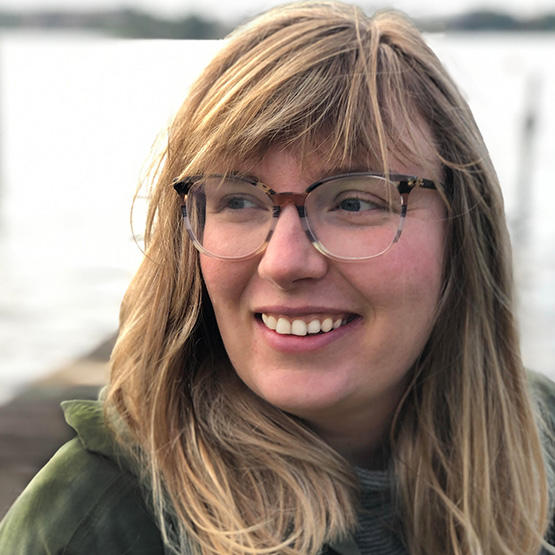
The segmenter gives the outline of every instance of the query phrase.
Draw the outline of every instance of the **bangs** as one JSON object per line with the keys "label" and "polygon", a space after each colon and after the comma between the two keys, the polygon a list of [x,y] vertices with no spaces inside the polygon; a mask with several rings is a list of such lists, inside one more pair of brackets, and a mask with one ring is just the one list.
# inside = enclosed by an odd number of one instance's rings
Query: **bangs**
{"label": "bangs", "polygon": [[193,88],[171,133],[170,139],[180,146],[178,155],[180,175],[232,171],[239,162],[259,160],[271,146],[292,149],[301,161],[308,155],[316,152],[324,164],[331,167],[344,167],[356,162],[374,170],[388,172],[390,152],[398,159],[421,162],[422,133],[414,134],[415,121],[421,122],[411,77],[414,71],[394,48],[381,39],[374,22],[355,8],[348,8],[348,21],[338,6],[335,14],[315,19],[313,8],[305,19],[296,9],[294,20],[289,20],[287,9],[278,17],[260,18],[252,28],[246,26],[231,36],[227,45],[206,69]]}

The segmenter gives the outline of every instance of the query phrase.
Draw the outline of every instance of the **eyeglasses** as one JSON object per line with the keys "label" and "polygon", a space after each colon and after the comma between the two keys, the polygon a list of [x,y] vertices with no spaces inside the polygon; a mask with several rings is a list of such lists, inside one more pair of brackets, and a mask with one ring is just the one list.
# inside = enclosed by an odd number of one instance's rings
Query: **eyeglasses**
{"label": "eyeglasses", "polygon": [[352,261],[366,260],[384,254],[399,240],[407,213],[408,195],[414,188],[437,189],[434,181],[417,177],[395,174],[386,175],[370,172],[352,172],[328,177],[311,184],[304,193],[276,192],[255,178],[239,175],[201,175],[189,177],[174,183],[174,188],[182,198],[182,212],[188,233],[196,248],[202,253],[222,259],[235,260],[247,259],[263,251],[270,240],[282,209],[292,203],[296,208],[306,235],[316,249],[324,255],[333,259]]}

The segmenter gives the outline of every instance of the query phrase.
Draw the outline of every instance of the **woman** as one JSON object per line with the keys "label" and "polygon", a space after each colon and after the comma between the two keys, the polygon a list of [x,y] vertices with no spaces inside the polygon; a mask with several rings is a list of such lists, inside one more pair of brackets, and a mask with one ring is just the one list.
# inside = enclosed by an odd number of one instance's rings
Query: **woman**
{"label": "woman", "polygon": [[59,452],[12,508],[0,532],[0,545],[10,553],[204,553],[539,554],[550,521],[548,432],[540,413],[548,418],[553,395],[550,382],[526,376],[521,362],[512,305],[510,254],[500,190],[486,149],[466,103],[418,32],[400,15],[384,12],[369,19],[352,6],[335,3],[308,3],[277,8],[236,31],[194,85],[170,129],[167,147],[156,169],[145,238],[146,256],[123,301],[119,336],[112,358],[112,375],[102,403],[68,402],[64,410],[79,436]]}

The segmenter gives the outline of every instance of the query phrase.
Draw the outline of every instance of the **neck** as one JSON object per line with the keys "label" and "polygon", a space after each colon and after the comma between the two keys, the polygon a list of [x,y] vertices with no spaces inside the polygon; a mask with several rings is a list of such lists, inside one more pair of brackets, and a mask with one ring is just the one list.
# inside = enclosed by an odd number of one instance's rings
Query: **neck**
{"label": "neck", "polygon": [[363,427],[355,426],[349,429],[344,426],[324,426],[320,424],[309,423],[310,427],[335,450],[354,466],[370,469],[382,469],[387,468],[389,457],[388,435],[391,421],[388,419],[379,426],[365,422]]}

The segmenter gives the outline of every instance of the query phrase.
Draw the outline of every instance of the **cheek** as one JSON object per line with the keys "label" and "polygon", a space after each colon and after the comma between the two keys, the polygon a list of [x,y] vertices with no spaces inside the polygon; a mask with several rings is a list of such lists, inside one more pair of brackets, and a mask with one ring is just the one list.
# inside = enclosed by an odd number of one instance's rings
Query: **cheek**
{"label": "cheek", "polygon": [[396,263],[404,268],[404,273],[407,281],[437,297],[441,288],[444,272],[443,268],[445,255],[445,248],[446,226],[445,219],[438,216],[437,219],[431,219],[427,221],[412,221],[408,223],[399,244],[399,248],[396,253],[397,258]]}
{"label": "cheek", "polygon": [[441,292],[443,279],[444,239],[443,226],[439,225],[430,230],[430,226],[414,226],[404,231],[409,231],[392,250],[374,261],[369,261],[365,268],[346,268],[350,273],[350,280],[367,300],[375,314],[391,324],[395,321],[404,328],[411,325],[418,326],[428,329],[435,315]]}
{"label": "cheek", "polygon": [[201,254],[200,259],[201,274],[210,296],[212,299],[212,294],[220,289],[224,272],[221,261]]}
{"label": "cheek", "polygon": [[200,255],[200,263],[202,276],[216,316],[220,329],[228,323],[229,313],[236,313],[239,305],[244,298],[243,293],[248,285],[252,275],[252,261],[234,262],[225,261],[204,255]]}
{"label": "cheek", "polygon": [[379,262],[387,262],[366,275],[361,281],[360,277],[356,278],[368,297],[383,296],[386,301],[397,303],[403,298],[412,298],[416,301],[425,297],[437,297],[442,279],[442,257],[438,257],[435,252],[431,252],[424,249],[414,252],[404,249],[399,249],[395,252],[391,252],[387,259]]}
{"label": "cheek", "polygon": [[399,281],[408,292],[412,291],[416,294],[421,294],[425,297],[437,297],[440,289],[443,277],[443,249],[438,246],[427,244],[414,249],[407,248],[401,253],[402,259],[399,258],[393,269],[393,273],[398,276]]}

